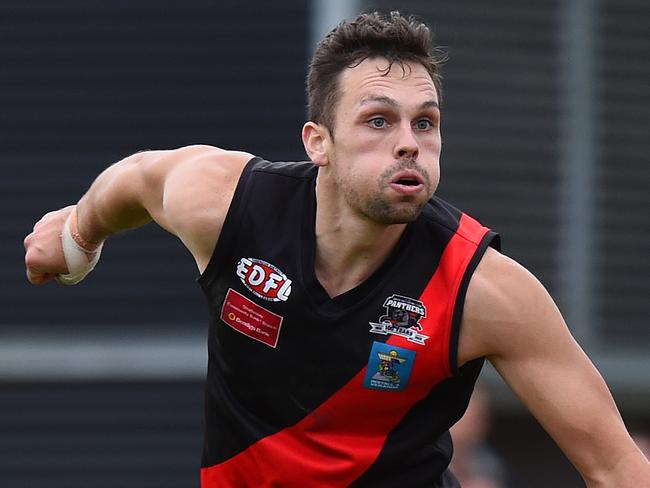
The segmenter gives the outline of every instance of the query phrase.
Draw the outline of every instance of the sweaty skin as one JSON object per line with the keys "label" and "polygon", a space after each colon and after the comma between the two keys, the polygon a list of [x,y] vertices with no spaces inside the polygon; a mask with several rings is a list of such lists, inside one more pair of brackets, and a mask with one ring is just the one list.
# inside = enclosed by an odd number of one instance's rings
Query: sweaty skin
{"label": "sweaty skin", "polygon": [[[387,258],[408,222],[413,220],[438,185],[441,142],[439,102],[431,79],[420,64],[395,65],[386,75],[387,60],[375,57],[344,71],[340,78],[340,95],[333,130],[312,122],[304,124],[302,138],[307,153],[317,167],[316,275],[330,295],[336,296],[361,284]],[[629,488],[650,487],[650,465],[628,434],[603,379],[574,340],[555,305],[543,287],[526,269],[507,257],[491,249],[486,252],[470,282],[465,303],[459,346],[459,365],[486,356],[576,466],[590,488]],[[182,241],[194,257],[200,272],[204,270],[215,247],[240,174],[252,155],[204,146],[191,146],[172,151],[150,151],[136,154],[104,170],[77,205],[79,233],[89,242],[99,242],[115,233],[143,225],[152,219]],[[61,249],[60,232],[71,206],[45,215],[25,240],[27,277],[31,283],[42,284],[67,271]]]}

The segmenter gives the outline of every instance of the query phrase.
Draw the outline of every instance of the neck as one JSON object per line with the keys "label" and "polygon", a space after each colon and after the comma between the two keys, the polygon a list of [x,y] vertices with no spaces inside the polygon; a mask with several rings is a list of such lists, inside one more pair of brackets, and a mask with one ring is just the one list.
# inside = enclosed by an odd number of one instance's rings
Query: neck
{"label": "neck", "polygon": [[316,276],[330,297],[334,297],[354,288],[371,276],[388,257],[406,228],[406,224],[397,224],[389,225],[377,223],[357,214],[347,206],[331,197],[332,192],[323,191],[322,185],[317,185],[317,203],[315,232],[316,236],[315,269]]}

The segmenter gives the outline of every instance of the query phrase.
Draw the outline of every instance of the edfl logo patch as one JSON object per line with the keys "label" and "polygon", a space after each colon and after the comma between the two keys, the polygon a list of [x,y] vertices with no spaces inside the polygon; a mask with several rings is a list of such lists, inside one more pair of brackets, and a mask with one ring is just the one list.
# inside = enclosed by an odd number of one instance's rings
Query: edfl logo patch
{"label": "edfl logo patch", "polygon": [[237,275],[245,286],[255,295],[265,300],[278,302],[287,300],[291,292],[292,281],[281,271],[273,265],[265,261],[254,258],[241,258],[238,262],[236,270]]}

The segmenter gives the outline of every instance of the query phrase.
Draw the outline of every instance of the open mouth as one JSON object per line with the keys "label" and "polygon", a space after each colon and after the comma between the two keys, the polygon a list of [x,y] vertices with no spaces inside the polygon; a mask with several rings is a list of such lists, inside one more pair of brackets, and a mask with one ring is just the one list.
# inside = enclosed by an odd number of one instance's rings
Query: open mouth
{"label": "open mouth", "polygon": [[424,180],[420,173],[410,169],[401,171],[394,175],[390,182],[391,188],[399,193],[406,194],[414,194],[424,189]]}
{"label": "open mouth", "polygon": [[407,186],[415,186],[420,185],[424,183],[423,179],[419,172],[411,169],[407,169],[398,172],[391,178],[391,183],[396,184]]}
{"label": "open mouth", "polygon": [[401,178],[396,181],[393,182],[397,184],[405,186],[415,186],[420,185],[420,182],[415,178]]}

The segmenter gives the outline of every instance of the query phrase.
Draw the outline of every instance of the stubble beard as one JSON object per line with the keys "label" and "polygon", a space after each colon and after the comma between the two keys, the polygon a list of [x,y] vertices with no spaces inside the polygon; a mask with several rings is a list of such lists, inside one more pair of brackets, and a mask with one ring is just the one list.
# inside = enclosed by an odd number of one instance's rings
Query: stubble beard
{"label": "stubble beard", "polygon": [[[400,160],[395,166],[388,169],[378,177],[376,190],[366,197],[360,194],[357,189],[344,183],[340,186],[344,191],[345,198],[349,205],[369,220],[385,225],[410,223],[416,220],[429,199],[433,194],[434,189],[429,174],[415,161],[411,159]],[[404,195],[396,200],[393,196],[392,200],[386,195],[391,193],[390,183],[395,174],[406,169],[415,170],[423,177],[425,199],[421,193],[412,196]]]}

